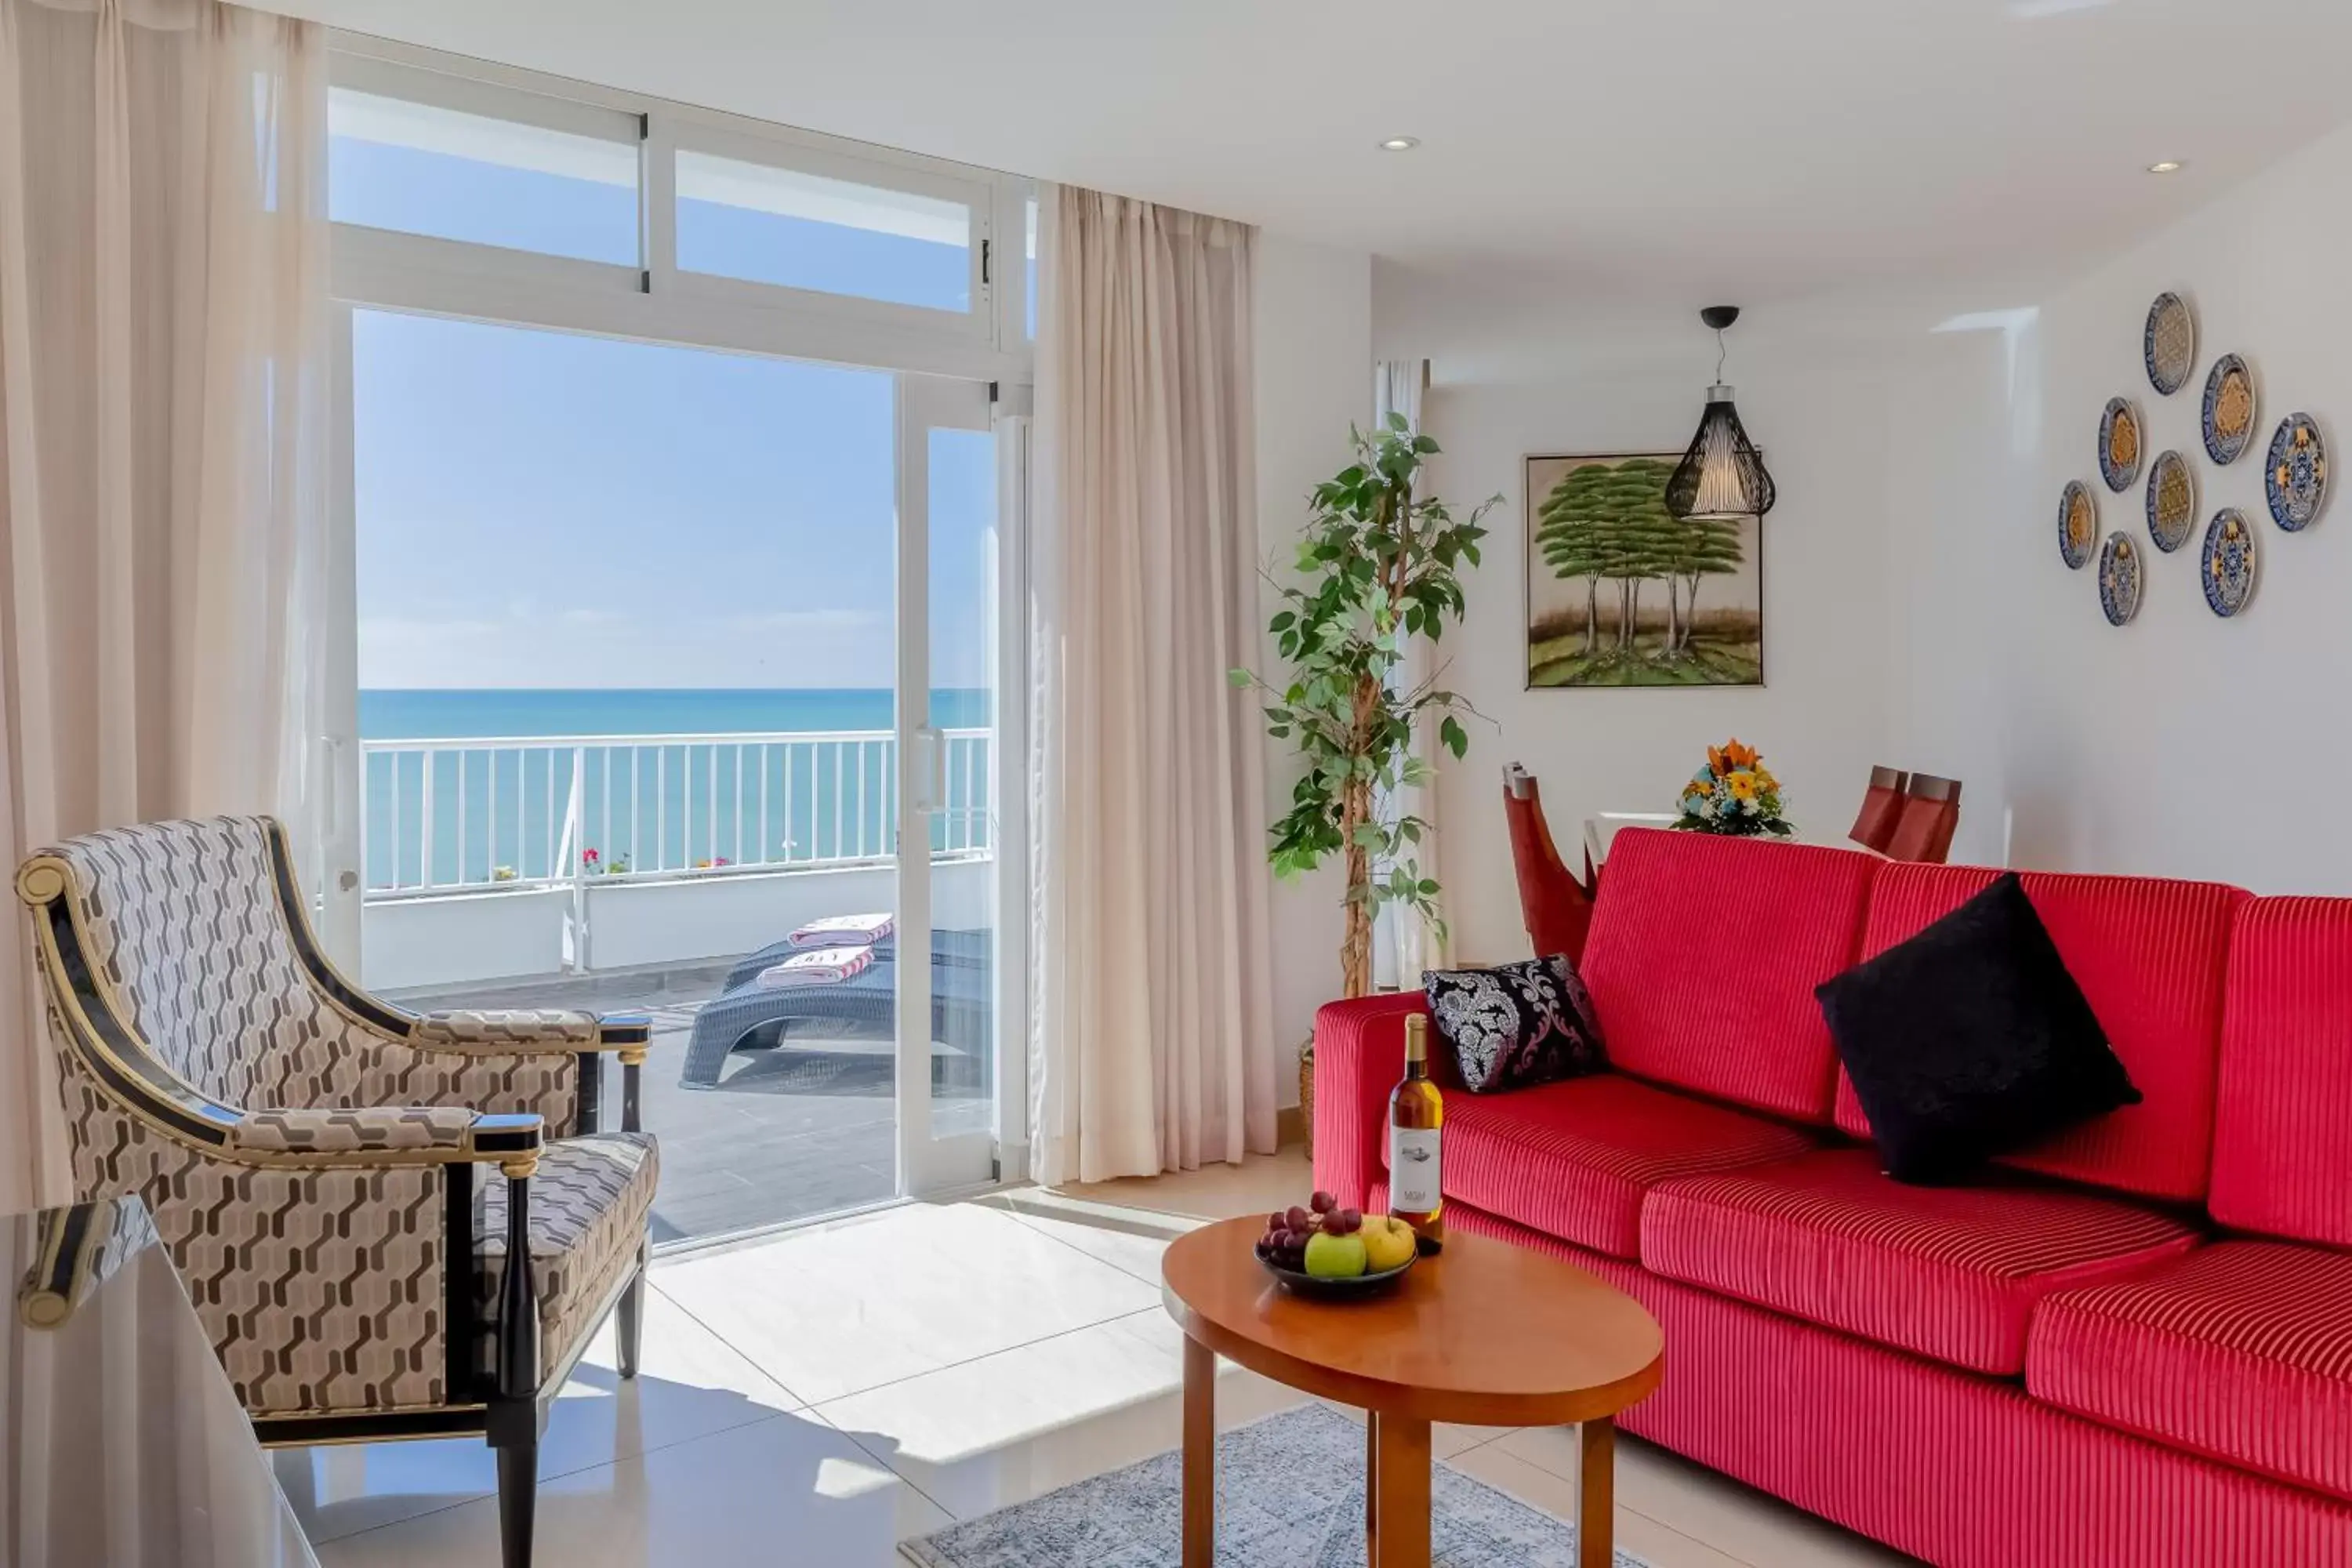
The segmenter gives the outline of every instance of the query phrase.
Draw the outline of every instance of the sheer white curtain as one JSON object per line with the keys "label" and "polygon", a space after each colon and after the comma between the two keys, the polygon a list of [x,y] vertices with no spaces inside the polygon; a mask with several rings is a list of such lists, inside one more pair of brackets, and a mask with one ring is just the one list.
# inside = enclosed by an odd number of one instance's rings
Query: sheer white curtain
{"label": "sheer white curtain", "polygon": [[1276,1058],[1272,1032],[1265,821],[1257,705],[1226,678],[1258,654],[1251,305],[1252,229],[1229,222],[1066,185],[1043,191],[1034,546],[1033,1124],[1036,1175],[1046,1183],[1160,1173],[1276,1148]]}
{"label": "sheer white curtain", "polygon": [[[320,704],[313,672],[327,503],[325,42],[315,26],[202,0],[0,0],[0,863],[10,868],[41,844],[110,824],[227,810],[277,811],[307,847]],[[58,1195],[62,1178],[52,1089],[42,1080],[26,944],[14,930],[0,946],[0,1208]]]}
{"label": "sheer white curtain", "polygon": [[[1376,984],[1418,989],[1423,970],[1445,963],[1444,946],[1426,922],[1409,910],[1389,905],[1381,911],[1375,934],[1374,970]],[[1385,426],[1391,413],[1402,415],[1412,430],[1420,433],[1429,363],[1425,358],[1380,361],[1374,367],[1375,421]],[[1415,727],[1411,752],[1430,767],[1429,782],[1420,786],[1403,786],[1380,802],[1377,808],[1387,822],[1412,814],[1434,826],[1437,820],[1437,717],[1425,716]],[[1433,673],[1436,647],[1424,637],[1412,637],[1405,641],[1396,683],[1404,691],[1417,688]],[[1415,846],[1415,858],[1423,877],[1443,880],[1439,866],[1440,836],[1433,832]],[[1415,484],[1417,494],[1428,491],[1425,477]]]}

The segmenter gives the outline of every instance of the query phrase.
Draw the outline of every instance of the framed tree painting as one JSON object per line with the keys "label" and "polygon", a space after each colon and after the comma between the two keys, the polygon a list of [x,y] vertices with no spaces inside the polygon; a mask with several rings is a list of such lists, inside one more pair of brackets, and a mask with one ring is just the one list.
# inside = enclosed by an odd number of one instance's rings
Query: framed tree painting
{"label": "framed tree painting", "polygon": [[1748,686],[1764,684],[1760,519],[1677,521],[1664,505],[1665,484],[1682,453],[1529,457],[1525,459],[1528,687]]}

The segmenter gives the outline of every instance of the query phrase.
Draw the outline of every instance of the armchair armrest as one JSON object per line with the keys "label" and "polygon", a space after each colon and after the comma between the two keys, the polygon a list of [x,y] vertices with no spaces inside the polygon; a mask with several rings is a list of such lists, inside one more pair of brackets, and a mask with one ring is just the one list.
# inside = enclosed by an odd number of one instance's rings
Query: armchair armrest
{"label": "armchair armrest", "polygon": [[595,1129],[602,1090],[600,1052],[617,1053],[624,1068],[624,1130],[640,1131],[641,1073],[651,1038],[651,1017],[644,1014],[594,1014],[581,1010],[457,1009],[424,1014],[410,1024],[408,1044],[421,1051],[481,1057],[566,1054],[579,1058],[582,1127]]}
{"label": "armchair armrest", "polygon": [[583,1011],[547,1009],[453,1009],[428,1013],[417,1017],[408,1032],[411,1043],[421,1047],[495,1054],[570,1053],[600,1048],[601,1021],[596,1015]]}
{"label": "armchair armrest", "polygon": [[1402,993],[1331,1003],[1319,1009],[1315,1021],[1314,1178],[1317,1188],[1335,1194],[1342,1206],[1367,1207],[1372,1184],[1381,1177],[1387,1110],[1391,1093],[1404,1073],[1404,1018],[1426,1012],[1425,999],[1418,993]]}
{"label": "armchair armrest", "polygon": [[341,1165],[446,1163],[496,1160],[503,1165],[534,1161],[542,1143],[543,1124],[537,1115],[482,1114],[461,1107],[410,1106],[343,1109],[300,1108],[245,1111],[229,1129],[223,1152],[230,1159]]}

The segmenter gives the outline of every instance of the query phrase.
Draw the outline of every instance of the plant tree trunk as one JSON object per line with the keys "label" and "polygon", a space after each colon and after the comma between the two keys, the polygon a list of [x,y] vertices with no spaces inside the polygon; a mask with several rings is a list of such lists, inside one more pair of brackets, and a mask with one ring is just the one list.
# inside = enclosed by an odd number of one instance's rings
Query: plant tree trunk
{"label": "plant tree trunk", "polygon": [[1597,647],[1597,588],[1600,578],[1596,575],[1588,575],[1587,616],[1583,656],[1590,660],[1595,653]]}
{"label": "plant tree trunk", "polygon": [[[1370,994],[1373,987],[1371,943],[1371,866],[1369,849],[1357,840],[1357,828],[1372,820],[1372,787],[1370,779],[1351,778],[1342,789],[1341,821],[1346,892],[1341,954],[1344,998],[1352,999]],[[1369,724],[1381,701],[1379,683],[1368,678],[1359,682],[1352,706],[1360,732]]]}

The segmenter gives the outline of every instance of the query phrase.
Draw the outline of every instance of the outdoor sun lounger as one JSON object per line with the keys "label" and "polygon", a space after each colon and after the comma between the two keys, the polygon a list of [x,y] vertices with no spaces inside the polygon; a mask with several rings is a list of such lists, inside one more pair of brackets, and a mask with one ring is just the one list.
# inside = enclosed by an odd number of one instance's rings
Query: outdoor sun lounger
{"label": "outdoor sun lounger", "polygon": [[[689,1089],[717,1088],[728,1056],[737,1048],[785,1042],[797,1026],[820,1024],[863,1024],[887,1029],[896,1017],[896,942],[890,939],[874,945],[875,963],[856,976],[837,984],[765,988],[756,984],[760,973],[800,952],[788,941],[772,944],[735,963],[721,991],[697,1016],[680,1083]],[[934,931],[930,1037],[962,1054],[976,1056],[989,1049],[990,933],[984,931]]]}

